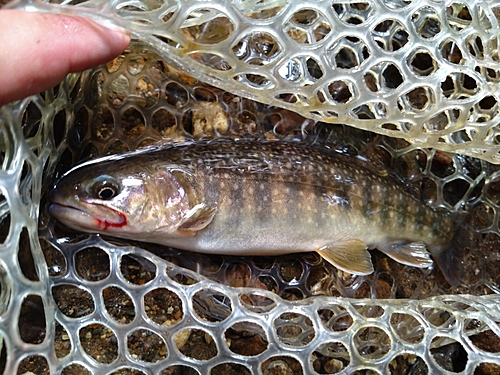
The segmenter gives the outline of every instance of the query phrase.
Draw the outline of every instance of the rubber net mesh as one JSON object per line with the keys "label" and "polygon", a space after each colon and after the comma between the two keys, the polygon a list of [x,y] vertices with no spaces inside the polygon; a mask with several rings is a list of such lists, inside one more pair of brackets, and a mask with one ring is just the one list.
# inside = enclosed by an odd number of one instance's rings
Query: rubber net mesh
{"label": "rubber net mesh", "polygon": [[[32,10],[85,15],[131,29],[136,39],[124,54],[105,66],[67,77],[57,88],[0,108],[0,370],[6,374],[331,374],[500,374],[500,230],[500,174],[497,162],[498,83],[500,72],[498,49],[500,8],[494,1],[308,1],[96,1],[51,5],[40,2],[16,2],[9,6]],[[60,175],[83,159],[131,150],[154,143],[224,135],[257,139],[312,138],[317,145],[366,158],[417,188],[429,206],[469,210],[463,280],[458,287],[450,287],[437,269],[415,269],[397,263],[373,250],[374,274],[358,277],[337,270],[314,254],[274,257],[223,257],[194,254],[156,246],[76,233],[54,221],[47,212],[47,192]]]}

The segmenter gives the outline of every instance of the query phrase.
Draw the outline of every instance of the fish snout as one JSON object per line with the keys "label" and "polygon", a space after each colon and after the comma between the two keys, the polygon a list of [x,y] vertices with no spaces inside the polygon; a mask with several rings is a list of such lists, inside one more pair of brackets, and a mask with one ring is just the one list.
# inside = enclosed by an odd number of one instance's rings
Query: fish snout
{"label": "fish snout", "polygon": [[50,190],[49,194],[49,198],[50,202],[56,203],[58,199],[58,193],[59,193],[57,189],[57,185],[54,185],[52,189]]}

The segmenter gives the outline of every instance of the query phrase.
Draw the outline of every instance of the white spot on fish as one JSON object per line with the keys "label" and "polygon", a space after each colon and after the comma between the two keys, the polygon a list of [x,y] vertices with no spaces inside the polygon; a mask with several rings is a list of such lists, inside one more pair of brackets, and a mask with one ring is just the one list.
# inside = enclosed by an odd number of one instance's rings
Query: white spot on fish
{"label": "white spot on fish", "polygon": [[122,184],[125,186],[141,186],[143,183],[144,182],[140,179],[134,178],[126,178],[122,180]]}

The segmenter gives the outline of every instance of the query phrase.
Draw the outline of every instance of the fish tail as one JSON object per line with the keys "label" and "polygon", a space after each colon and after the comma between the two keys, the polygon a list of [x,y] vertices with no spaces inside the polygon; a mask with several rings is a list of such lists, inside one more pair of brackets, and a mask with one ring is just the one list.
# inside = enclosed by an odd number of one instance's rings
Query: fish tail
{"label": "fish tail", "polygon": [[470,223],[471,215],[466,213],[458,213],[453,216],[453,235],[450,242],[435,249],[434,255],[437,265],[450,285],[455,286],[459,285],[463,278],[465,261],[466,250],[470,244],[470,237],[472,229],[469,223]]}

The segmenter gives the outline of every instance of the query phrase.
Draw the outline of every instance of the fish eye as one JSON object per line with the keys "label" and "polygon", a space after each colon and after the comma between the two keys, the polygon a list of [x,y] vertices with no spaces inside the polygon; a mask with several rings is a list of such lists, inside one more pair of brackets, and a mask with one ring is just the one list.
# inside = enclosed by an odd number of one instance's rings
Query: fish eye
{"label": "fish eye", "polygon": [[95,182],[91,188],[93,195],[97,198],[103,200],[109,200],[117,196],[120,192],[120,188],[117,182],[111,179],[107,178],[105,179],[100,179]]}
{"label": "fish eye", "polygon": [[117,191],[114,186],[104,186],[99,190],[97,196],[98,194],[99,199],[107,200],[111,199],[115,196],[117,195]]}

